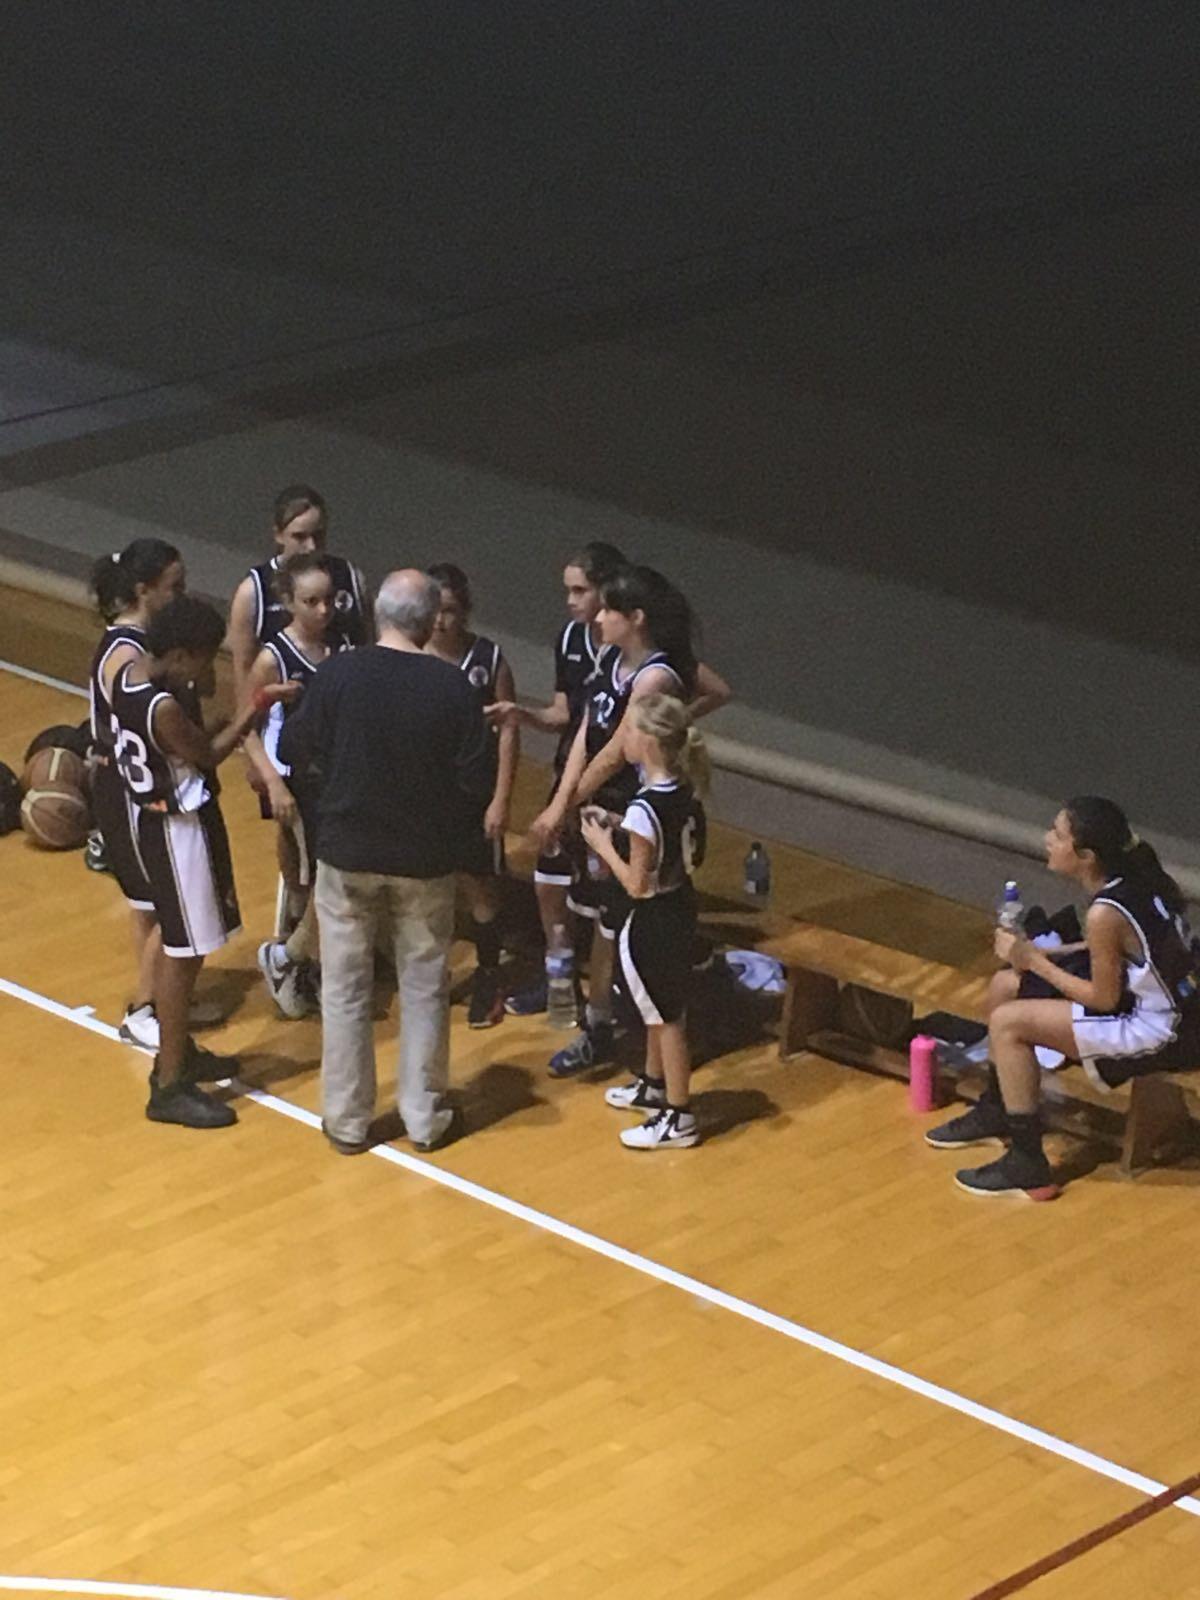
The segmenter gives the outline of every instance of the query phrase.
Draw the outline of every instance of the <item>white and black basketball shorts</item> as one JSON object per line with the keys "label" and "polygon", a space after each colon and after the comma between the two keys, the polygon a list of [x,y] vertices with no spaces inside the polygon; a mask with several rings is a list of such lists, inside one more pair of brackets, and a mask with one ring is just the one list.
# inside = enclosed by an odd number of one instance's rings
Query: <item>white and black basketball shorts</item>
{"label": "white and black basketball shorts", "polygon": [[667,894],[635,902],[617,937],[621,987],[647,1026],[678,1022],[685,1012],[691,980],[692,941],[696,925],[695,897],[689,884]]}
{"label": "white and black basketball shorts", "polygon": [[165,954],[177,957],[205,956],[221,948],[241,928],[240,914],[234,884],[228,838],[218,802],[210,799],[199,811],[177,814],[143,808],[138,815],[138,841],[161,931]]}

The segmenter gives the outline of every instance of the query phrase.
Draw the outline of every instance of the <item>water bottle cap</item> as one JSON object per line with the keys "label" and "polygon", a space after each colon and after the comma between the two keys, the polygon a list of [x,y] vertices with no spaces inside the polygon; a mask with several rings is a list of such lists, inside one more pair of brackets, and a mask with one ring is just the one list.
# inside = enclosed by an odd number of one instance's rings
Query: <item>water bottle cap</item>
{"label": "water bottle cap", "polygon": [[1004,898],[1007,900],[1015,900],[1019,899],[1019,889],[1016,880],[1010,880],[1005,882],[1004,891]]}

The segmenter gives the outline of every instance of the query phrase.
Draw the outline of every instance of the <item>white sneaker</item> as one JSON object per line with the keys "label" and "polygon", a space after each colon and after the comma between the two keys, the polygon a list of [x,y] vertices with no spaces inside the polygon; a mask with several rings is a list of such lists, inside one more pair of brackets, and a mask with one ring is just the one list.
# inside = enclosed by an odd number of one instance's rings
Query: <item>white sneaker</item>
{"label": "white sneaker", "polygon": [[137,1008],[126,1011],[118,1030],[120,1039],[124,1042],[154,1053],[158,1052],[160,1045],[159,1023],[151,1004],[147,1003]]}
{"label": "white sneaker", "polygon": [[607,1088],[604,1096],[606,1103],[615,1109],[637,1111],[662,1109],[665,1105],[665,1087],[663,1082],[640,1076],[631,1083]]}
{"label": "white sneaker", "polygon": [[698,1144],[700,1136],[694,1115],[689,1111],[679,1111],[665,1106],[638,1127],[623,1131],[620,1135],[621,1143],[632,1149],[687,1148]]}
{"label": "white sneaker", "polygon": [[266,941],[259,947],[257,961],[269,993],[281,1013],[290,1019],[300,1019],[308,1015],[308,1005],[301,988],[299,963],[288,960],[285,946],[277,941]]}

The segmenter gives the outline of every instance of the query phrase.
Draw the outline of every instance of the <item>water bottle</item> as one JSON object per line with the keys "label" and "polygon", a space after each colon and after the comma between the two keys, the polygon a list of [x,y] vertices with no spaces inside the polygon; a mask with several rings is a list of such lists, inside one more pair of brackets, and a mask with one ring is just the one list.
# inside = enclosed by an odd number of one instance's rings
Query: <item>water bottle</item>
{"label": "water bottle", "polygon": [[754,841],[744,861],[744,891],[749,898],[765,902],[770,894],[771,871],[769,858],[762,844]]}
{"label": "water bottle", "polygon": [[999,928],[1019,933],[1022,925],[1024,910],[1017,881],[1010,880],[1005,883],[1003,894],[997,909],[997,921]]}
{"label": "water bottle", "polygon": [[547,1013],[550,1026],[562,1029],[574,1029],[577,1024],[577,1011],[574,978],[574,951],[564,925],[555,925],[545,959],[545,968],[547,984]]}

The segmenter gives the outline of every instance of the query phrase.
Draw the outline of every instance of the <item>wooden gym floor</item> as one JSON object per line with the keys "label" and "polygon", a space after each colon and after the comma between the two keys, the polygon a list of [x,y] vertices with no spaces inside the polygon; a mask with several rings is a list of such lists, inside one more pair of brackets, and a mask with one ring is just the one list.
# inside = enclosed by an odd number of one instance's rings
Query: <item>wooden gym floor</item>
{"label": "wooden gym floor", "polygon": [[[700,1069],[697,1098],[715,1134],[701,1150],[643,1157],[624,1151],[595,1084],[550,1082],[542,1069],[556,1038],[537,1019],[470,1034],[456,1011],[452,1074],[468,1105],[472,1136],[436,1157],[335,1157],[317,1132],[319,1027],[275,1017],[253,966],[273,908],[273,850],[234,761],[224,788],[246,929],[202,981],[234,1009],[207,1042],[240,1053],[259,1099],[240,1098],[237,1128],[205,1136],[149,1125],[142,1116],[147,1059],[113,1040],[129,980],[125,917],[114,883],[14,835],[0,842],[3,1113],[0,1118],[0,1588],[5,1592],[442,1600],[586,1597],[968,1600],[1124,1514],[1200,1469],[1195,1323],[1198,1172],[1162,1171],[1129,1186],[1100,1164],[1052,1206],[978,1202],[952,1187],[953,1158],[924,1148],[901,1085],[808,1057],[781,1068],[768,1039],[744,1045]],[[985,930],[974,912],[781,848],[781,899],[856,932],[937,943],[984,960]],[[1200,1501],[1163,1510],[1027,1583],[1035,1597],[1200,1597]],[[13,764],[41,726],[81,716],[82,703],[53,688],[0,671],[0,755]],[[31,638],[28,606],[0,653],[79,679],[78,660],[52,625]],[[712,870],[720,878],[745,844],[721,832]],[[379,1024],[384,1105],[395,1009]]]}

